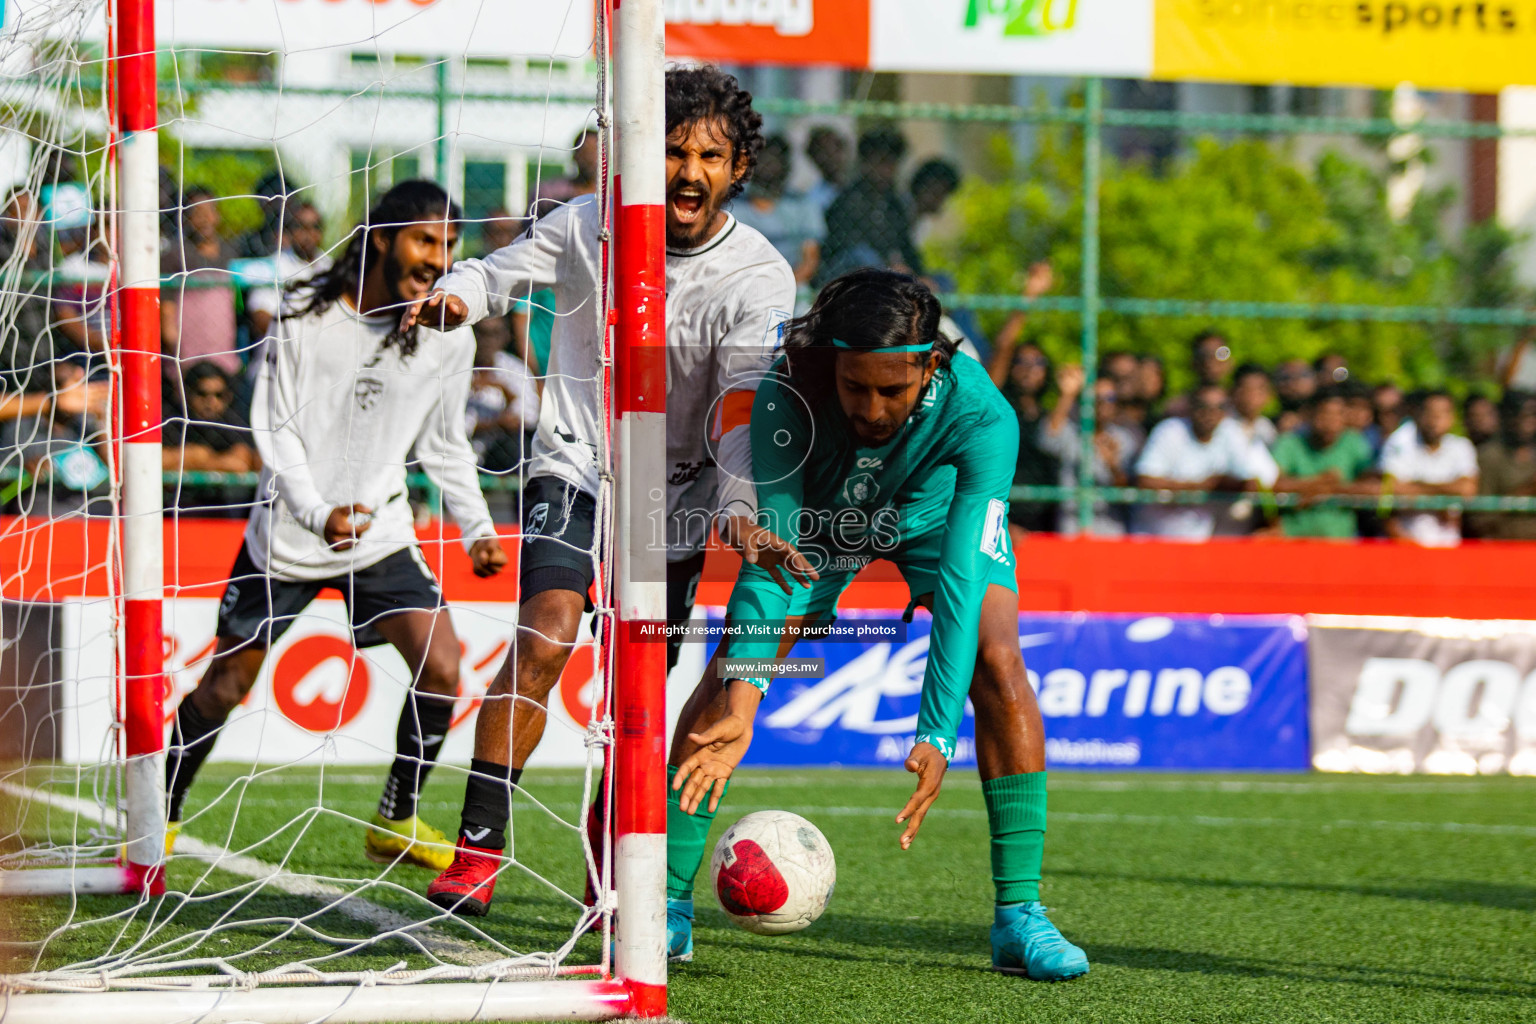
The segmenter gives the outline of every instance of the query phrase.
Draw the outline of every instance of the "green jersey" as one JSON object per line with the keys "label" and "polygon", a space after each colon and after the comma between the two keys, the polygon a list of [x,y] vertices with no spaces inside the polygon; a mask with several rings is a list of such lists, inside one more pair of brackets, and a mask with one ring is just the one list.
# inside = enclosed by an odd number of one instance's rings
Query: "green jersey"
{"label": "green jersey", "polygon": [[[787,615],[835,611],[835,598],[863,565],[883,557],[900,565],[915,598],[933,593],[933,625],[922,690],[916,738],[952,755],[975,665],[981,604],[991,582],[1015,588],[1007,522],[1007,501],[1017,462],[1019,431],[1016,415],[978,362],[958,353],[949,368],[935,374],[920,402],[892,440],[878,447],[862,447],[836,400],[812,404],[795,392],[780,363],[756,391],[750,427],[760,524],[797,547],[823,575],[817,587],[788,596],[761,567],[743,563],[727,611],[733,623],[782,624]],[[778,655],[779,634],[732,636],[731,657],[771,659]]]}
{"label": "green jersey", "polygon": [[[1334,470],[1341,482],[1352,482],[1370,467],[1374,461],[1369,443],[1358,431],[1348,430],[1331,446],[1321,450],[1313,447],[1307,439],[1296,433],[1283,434],[1274,444],[1272,454],[1282,475],[1301,478],[1316,477]],[[1357,537],[1356,513],[1352,509],[1332,505],[1281,512],[1282,534],[1292,537],[1350,538]]]}

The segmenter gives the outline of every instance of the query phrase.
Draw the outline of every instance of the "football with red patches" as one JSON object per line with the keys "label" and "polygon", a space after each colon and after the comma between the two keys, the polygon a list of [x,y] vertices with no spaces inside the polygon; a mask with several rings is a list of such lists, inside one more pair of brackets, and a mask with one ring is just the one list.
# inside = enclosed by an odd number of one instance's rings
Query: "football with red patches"
{"label": "football with red patches", "polygon": [[724,912],[740,927],[759,934],[783,934],[800,930],[814,922],[825,910],[835,885],[835,857],[823,834],[805,818],[790,812],[773,810],[750,813],[729,827],[716,845],[710,865],[715,891]]}

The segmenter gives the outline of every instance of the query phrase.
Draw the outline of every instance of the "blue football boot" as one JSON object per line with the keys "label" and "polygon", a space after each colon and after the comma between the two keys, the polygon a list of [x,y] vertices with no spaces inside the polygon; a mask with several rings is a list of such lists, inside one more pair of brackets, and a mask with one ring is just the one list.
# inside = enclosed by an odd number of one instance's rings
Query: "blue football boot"
{"label": "blue football boot", "polygon": [[1036,981],[1057,981],[1071,979],[1088,973],[1089,965],[1085,952],[1065,939],[1046,915],[1046,908],[1038,901],[997,907],[991,935],[993,969],[1004,973],[1022,975]]}
{"label": "blue football boot", "polygon": [[694,914],[694,907],[692,899],[681,899],[667,898],[667,924],[668,938],[667,953],[669,962],[682,962],[691,961],[693,957],[693,947],[692,930]]}

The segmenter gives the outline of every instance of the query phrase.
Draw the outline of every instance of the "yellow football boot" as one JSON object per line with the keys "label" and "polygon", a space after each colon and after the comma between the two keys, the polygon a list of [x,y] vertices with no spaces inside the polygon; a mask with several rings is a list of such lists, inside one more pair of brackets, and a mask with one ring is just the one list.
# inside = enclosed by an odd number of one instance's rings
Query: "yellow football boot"
{"label": "yellow football boot", "polygon": [[442,832],[423,821],[417,816],[393,822],[376,813],[365,835],[365,853],[370,860],[379,863],[392,863],[402,861],[439,872],[445,871],[453,863],[455,851],[453,842]]}

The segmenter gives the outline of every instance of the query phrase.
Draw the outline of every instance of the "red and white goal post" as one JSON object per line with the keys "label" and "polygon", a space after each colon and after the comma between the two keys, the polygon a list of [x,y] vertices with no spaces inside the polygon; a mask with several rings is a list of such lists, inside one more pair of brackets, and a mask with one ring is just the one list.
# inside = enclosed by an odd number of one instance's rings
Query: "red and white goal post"
{"label": "red and white goal post", "polygon": [[[614,941],[598,965],[439,962],[428,969],[348,970],[345,962],[257,974],[226,970],[176,974],[139,967],[118,976],[75,963],[62,970],[0,976],[0,1024],[47,1024],[88,1019],[106,1024],[160,1024],[171,1021],[347,1022],[584,1019],[666,1015],[665,836],[665,645],[654,641],[665,618],[665,553],[643,544],[664,500],[647,482],[661,478],[665,447],[664,192],[664,28],[662,0],[596,0],[595,32],[600,82],[612,57],[613,103],[599,90],[599,124],[612,124],[615,159],[608,283],[608,389],[611,469],[598,508],[611,517],[607,558],[597,585],[610,591],[597,656],[611,718],[607,794],[612,844],[602,894]],[[117,587],[116,772],[121,784],[114,811],[124,824],[118,862],[0,870],[0,895],[69,899],[137,895],[137,908],[152,917],[157,901],[171,899],[165,867],[166,671],[163,652],[164,540],[161,432],[160,198],[155,0],[109,0],[107,6],[111,160],[116,208],[110,211],[113,405],[112,448],[117,466],[114,512]],[[8,789],[25,788],[26,775],[13,773]]]}

